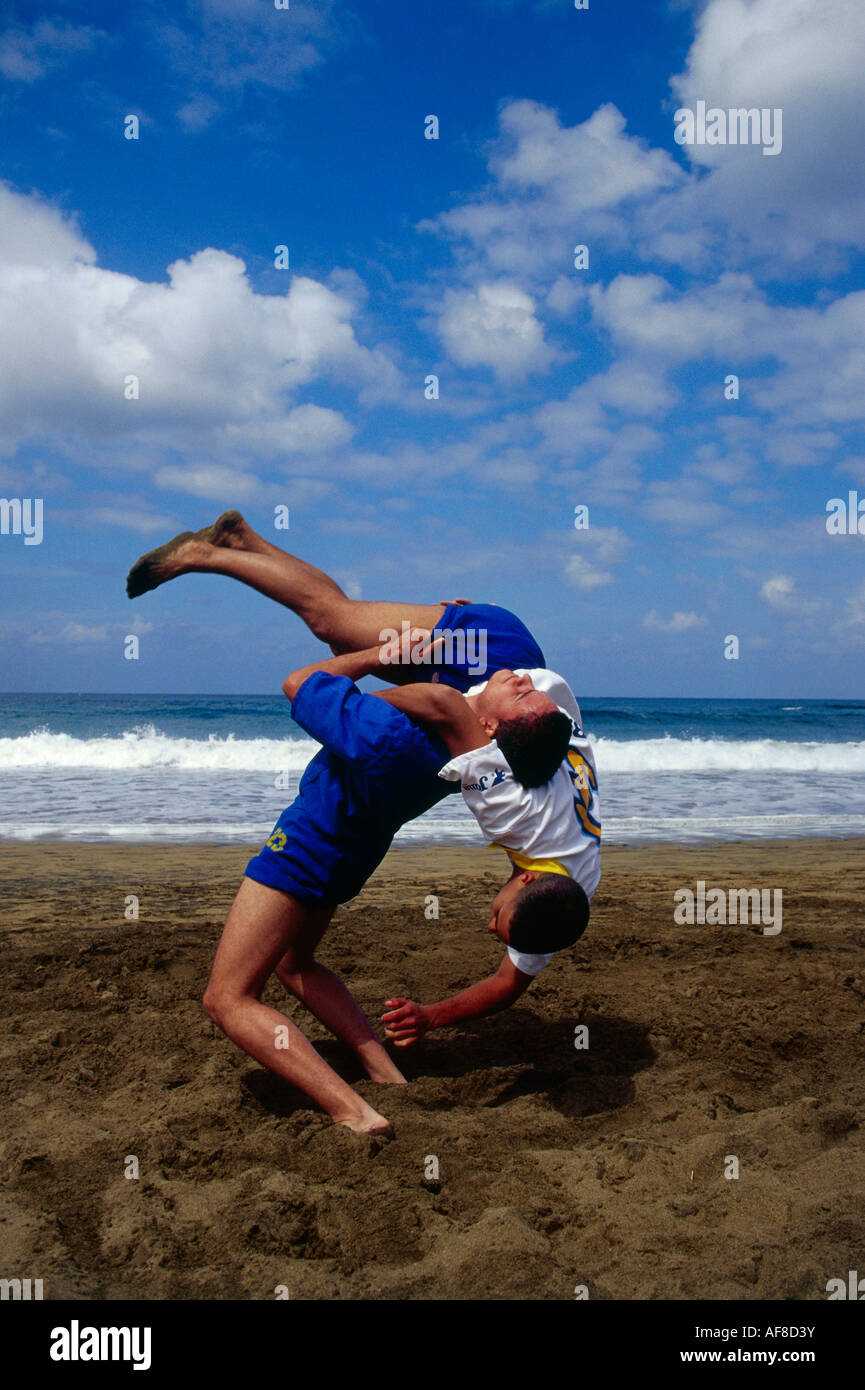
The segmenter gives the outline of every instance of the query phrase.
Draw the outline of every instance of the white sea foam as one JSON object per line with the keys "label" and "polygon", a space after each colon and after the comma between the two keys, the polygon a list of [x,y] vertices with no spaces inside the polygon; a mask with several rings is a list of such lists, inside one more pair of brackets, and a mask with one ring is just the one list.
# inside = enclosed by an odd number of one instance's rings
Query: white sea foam
{"label": "white sea foam", "polygon": [[276,770],[301,771],[320,746],[312,739],[238,739],[230,734],[226,737],[210,736],[205,740],[167,736],[151,725],[124,731],[121,735],[82,739],[67,734],[38,730],[16,738],[0,738],[0,768],[93,768],[105,771],[140,770],[162,768],[183,771],[268,772]]}
{"label": "white sea foam", "polygon": [[0,822],[0,839],[31,841],[62,839],[101,842],[132,842],[177,841],[182,843],[207,841],[260,845],[273,828],[271,822],[251,823],[172,823],[156,821],[124,824],[116,822],[82,820],[71,824],[67,820],[60,821]]}
{"label": "white sea foam", "polygon": [[[128,730],[119,735],[84,739],[40,729],[16,738],[0,738],[0,769],[29,769],[94,768],[106,772],[130,770],[167,769],[178,771],[249,772],[300,771],[320,746],[313,739],[246,739],[212,736],[202,739],[167,736],[151,725]],[[644,740],[592,739],[599,773],[643,773],[770,772],[845,774],[865,772],[865,742],[798,742],[767,739],[737,740],[664,737]]]}
{"label": "white sea foam", "polygon": [[617,741],[601,738],[592,741],[599,773],[622,773],[725,772],[730,773],[771,772],[847,774],[865,772],[865,742],[800,742],[765,739],[750,740],[688,739],[667,737],[647,740]]}
{"label": "white sea foam", "polygon": [[[604,845],[624,845],[663,841],[694,843],[716,840],[773,839],[824,836],[836,837],[865,836],[865,814],[800,815],[792,812],[764,815],[695,817],[687,816],[646,816],[610,817],[604,822],[603,841]],[[33,842],[57,840],[110,843],[201,843],[247,845],[254,854],[271,830],[271,822],[189,822],[180,824],[161,821],[126,823],[82,819],[77,822],[50,820],[13,822],[0,822],[0,839]],[[394,839],[397,845],[463,844],[481,848],[485,841],[470,814],[438,815],[433,811],[402,827]]]}

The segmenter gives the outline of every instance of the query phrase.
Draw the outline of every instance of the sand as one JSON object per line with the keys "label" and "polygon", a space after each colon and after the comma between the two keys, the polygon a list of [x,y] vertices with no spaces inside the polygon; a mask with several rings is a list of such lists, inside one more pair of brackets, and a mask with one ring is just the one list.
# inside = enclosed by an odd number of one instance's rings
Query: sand
{"label": "sand", "polygon": [[[430,1035],[419,1047],[396,1053],[411,1084],[382,1088],[358,1079],[357,1088],[393,1121],[397,1137],[380,1147],[335,1127],[303,1097],[258,1066],[216,1030],[199,1005],[211,959],[249,848],[14,845],[0,847],[4,1122],[0,1156],[0,1275],[41,1278],[48,1299],[272,1299],[279,1284],[295,1299],[571,1299],[582,1284],[592,1299],[826,1299],[826,1281],[865,1267],[865,1157],[862,1150],[865,845],[849,840],[604,850],[604,876],[585,940],[555,961],[512,1010]],[[485,933],[485,908],[504,875],[505,860],[496,852],[394,850],[359,899],[340,911],[319,952],[374,1017],[394,992],[426,1002],[447,996],[497,968],[502,947]],[[783,931],[766,937],[757,926],[676,926],[672,892],[700,880],[715,886],[783,888]],[[344,1050],[292,1001],[286,1008],[349,1080],[358,1076]],[[140,920],[123,919],[129,894],[140,898]],[[438,922],[423,915],[430,892],[441,900]],[[574,1048],[576,1026],[588,1026],[588,1049]],[[278,983],[264,997],[285,1000]]]}

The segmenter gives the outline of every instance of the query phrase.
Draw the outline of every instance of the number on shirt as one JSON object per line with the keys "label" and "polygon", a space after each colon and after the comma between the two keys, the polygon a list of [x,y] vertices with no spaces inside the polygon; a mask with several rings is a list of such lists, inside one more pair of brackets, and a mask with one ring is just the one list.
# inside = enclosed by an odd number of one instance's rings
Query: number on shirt
{"label": "number on shirt", "polygon": [[575,814],[584,832],[597,840],[601,839],[601,825],[593,813],[594,794],[597,790],[597,777],[591,765],[576,749],[570,748],[567,755],[571,780],[576,792],[574,799]]}

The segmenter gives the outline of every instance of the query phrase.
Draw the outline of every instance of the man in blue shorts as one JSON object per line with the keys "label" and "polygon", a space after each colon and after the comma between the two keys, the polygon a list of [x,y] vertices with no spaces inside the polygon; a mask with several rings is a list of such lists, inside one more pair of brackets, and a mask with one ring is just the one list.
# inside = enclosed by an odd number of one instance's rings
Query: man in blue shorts
{"label": "man in blue shorts", "polygon": [[[397,829],[456,788],[436,775],[449,757],[485,743],[493,733],[504,749],[509,730],[524,737],[527,724],[535,735],[525,775],[541,786],[560,764],[572,725],[551,700],[525,680],[490,681],[481,722],[457,691],[468,690],[481,676],[543,662],[543,655],[523,624],[506,610],[489,605],[411,605],[350,601],[328,576],[257,537],[237,513],[228,513],[203,533],[186,533],[139,561],[130,573],[128,591],[132,597],[187,572],[218,572],[238,578],[296,611],[338,654],[289,676],[284,684],[294,719],[324,746],[305,771],[296,802],[283,813],[264,849],[251,861],[226,923],[204,1000],[208,1013],[238,1045],[274,1072],[303,1089],[339,1123],[361,1133],[387,1132],[389,1123],[331,1069],[289,1019],[261,1002],[260,993],[274,969],[285,986],[356,1053],[370,1078],[380,1083],[405,1081],[344,984],[313,957],[336,906],[354,896],[384,856]],[[462,631],[479,617],[490,626],[483,672],[454,641],[445,666],[383,659],[381,632],[408,623],[421,646],[431,630]],[[530,985],[532,976],[517,969],[509,952],[497,973],[448,1002],[448,1021],[482,1016],[508,1006]],[[372,672],[397,683],[440,677],[441,693],[424,709],[425,733],[389,701],[403,694],[362,695],[353,682]],[[517,894],[540,876],[530,870],[516,875],[498,897],[489,925],[507,944]],[[583,890],[569,883],[555,886],[568,892],[576,940],[585,923]]]}

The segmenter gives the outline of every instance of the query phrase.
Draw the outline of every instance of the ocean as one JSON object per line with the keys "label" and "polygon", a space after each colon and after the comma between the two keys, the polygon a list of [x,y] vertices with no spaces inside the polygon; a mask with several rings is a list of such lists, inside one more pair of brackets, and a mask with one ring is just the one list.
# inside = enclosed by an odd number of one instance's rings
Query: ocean
{"label": "ocean", "polygon": [[[239,842],[257,846],[266,838],[282,808],[293,799],[300,773],[318,746],[292,722],[284,696],[34,695],[0,695],[0,839],[111,842]],[[865,701],[652,699],[582,699],[583,725],[593,744],[598,770],[605,844],[865,835]],[[453,796],[399,832],[398,844],[481,844],[480,832],[459,796]]]}

